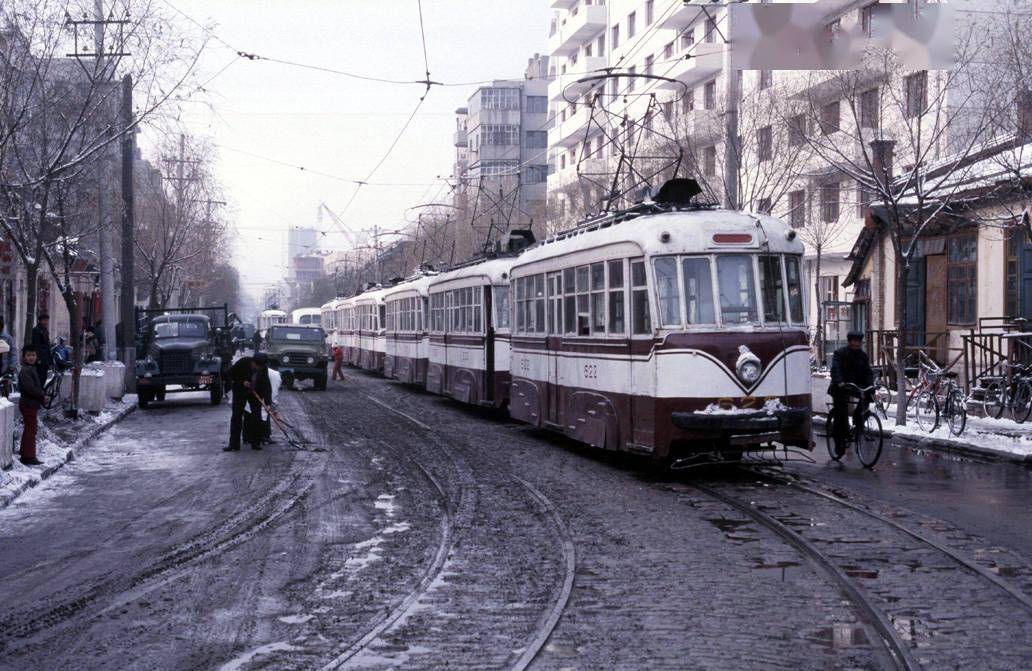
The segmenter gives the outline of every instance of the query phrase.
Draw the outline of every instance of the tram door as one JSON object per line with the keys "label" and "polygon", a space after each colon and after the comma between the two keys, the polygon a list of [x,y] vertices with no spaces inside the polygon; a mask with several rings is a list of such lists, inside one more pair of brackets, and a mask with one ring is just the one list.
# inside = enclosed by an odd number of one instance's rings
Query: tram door
{"label": "tram door", "polygon": [[547,283],[549,318],[548,335],[546,342],[546,370],[547,422],[556,425],[561,424],[561,390],[559,382],[559,359],[562,346],[563,320],[563,274],[558,272],[547,275]]}

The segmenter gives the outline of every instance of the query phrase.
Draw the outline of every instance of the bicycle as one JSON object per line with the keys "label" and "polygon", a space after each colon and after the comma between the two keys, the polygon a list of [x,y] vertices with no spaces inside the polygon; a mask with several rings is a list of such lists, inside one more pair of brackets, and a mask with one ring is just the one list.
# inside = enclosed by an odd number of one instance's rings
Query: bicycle
{"label": "bicycle", "polygon": [[1019,423],[1025,422],[1032,413],[1032,382],[1029,375],[1029,371],[1023,364],[1012,364],[1004,362],[1003,367],[1009,372],[1010,382],[1006,381],[1006,375],[989,383],[985,388],[982,401],[984,416],[999,419],[1005,410],[1009,410],[1014,420]]}
{"label": "bicycle", "polygon": [[60,394],[64,373],[72,369],[74,365],[69,361],[67,361],[62,358],[54,357],[53,360],[54,365],[53,374],[49,376],[44,385],[44,399],[42,407],[48,410],[52,409],[56,400],[60,398]]}
{"label": "bicycle", "polygon": [[915,418],[920,429],[931,433],[939,426],[941,410],[936,391],[942,372],[936,365],[922,362],[919,365],[919,377],[917,383],[908,395],[906,408],[908,415],[914,407]]}
{"label": "bicycle", "polygon": [[[857,397],[849,399],[850,415],[854,420],[847,435],[847,452],[850,445],[854,447],[859,461],[865,468],[872,469],[880,458],[884,440],[884,432],[880,418],[867,407],[862,413],[858,413],[859,405],[857,400],[875,391],[876,384],[863,388],[851,383],[845,383],[840,386],[856,391]],[[834,443],[834,414],[829,411],[826,427],[826,436],[827,448],[832,460],[840,461],[843,455],[837,454]]]}
{"label": "bicycle", "polygon": [[[936,391],[941,391],[942,400],[940,404],[941,416],[945,417],[950,433],[955,436],[960,436],[966,428],[967,410],[967,400],[956,381],[957,373],[953,372],[943,372],[936,387]],[[944,390],[941,389],[942,380],[946,381]]]}

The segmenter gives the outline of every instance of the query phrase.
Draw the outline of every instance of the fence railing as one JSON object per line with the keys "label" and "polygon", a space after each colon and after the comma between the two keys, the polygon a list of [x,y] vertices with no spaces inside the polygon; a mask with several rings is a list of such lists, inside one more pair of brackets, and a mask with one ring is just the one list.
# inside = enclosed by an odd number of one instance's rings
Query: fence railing
{"label": "fence railing", "polygon": [[916,375],[922,355],[932,360],[945,370],[953,369],[965,360],[965,348],[949,347],[949,331],[931,332],[912,330],[873,330],[868,333],[868,353],[872,366],[879,367],[893,388],[900,388],[896,381],[896,348],[901,334],[904,341],[904,368],[907,376]]}

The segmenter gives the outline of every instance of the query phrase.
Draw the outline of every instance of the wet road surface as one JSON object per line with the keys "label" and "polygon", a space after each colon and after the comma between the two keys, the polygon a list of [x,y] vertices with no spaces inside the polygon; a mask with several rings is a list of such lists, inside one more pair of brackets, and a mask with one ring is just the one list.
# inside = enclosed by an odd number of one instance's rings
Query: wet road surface
{"label": "wet road surface", "polygon": [[[632,460],[608,457],[491,414],[354,372],[326,392],[284,392],[283,410],[309,441],[300,451],[281,443],[259,452],[222,453],[229,411],[186,396],[129,418],[56,476],[1,512],[0,669],[198,668],[255,669],[327,668],[754,669],[898,668],[885,633],[863,613],[864,599],[886,617],[890,633],[921,668],[1014,668],[1032,657],[1027,644],[1032,614],[1018,599],[1032,593],[1030,550],[1028,471],[1011,465],[979,463],[888,446],[875,473],[828,463],[820,445],[817,465],[789,464],[784,472],[949,545],[974,564],[972,569],[873,518],[752,474],[726,470],[669,475]],[[778,532],[779,523],[828,558],[862,594],[852,599],[833,575]],[[747,504],[745,513],[694,484]],[[993,584],[977,571],[990,571],[1006,585]]]}

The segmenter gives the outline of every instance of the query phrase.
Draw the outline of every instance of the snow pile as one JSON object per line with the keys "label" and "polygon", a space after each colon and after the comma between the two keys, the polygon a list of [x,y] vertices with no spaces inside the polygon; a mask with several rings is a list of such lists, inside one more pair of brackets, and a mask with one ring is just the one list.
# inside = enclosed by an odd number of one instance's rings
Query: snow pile
{"label": "snow pile", "polygon": [[783,404],[778,398],[772,398],[767,400],[761,408],[738,408],[734,407],[726,408],[714,403],[710,404],[703,410],[697,410],[692,414],[701,415],[709,415],[718,416],[725,415],[729,416],[740,415],[751,415],[762,411],[768,415],[772,415],[780,411],[788,410],[788,407]]}
{"label": "snow pile", "polygon": [[[968,427],[962,435],[958,437],[951,434],[945,420],[941,421],[940,425],[933,433],[922,430],[913,418],[908,418],[908,424],[904,426],[897,426],[891,421],[885,422],[885,427],[889,433],[933,440],[944,445],[960,448],[970,447],[988,451],[1028,458],[1032,456],[1032,427],[1024,426],[1025,432],[1020,435],[1001,434],[989,428],[971,426],[971,419]],[[981,420],[987,422],[996,422],[1002,420]],[[1008,422],[1017,426],[1023,426],[1012,422]]]}

